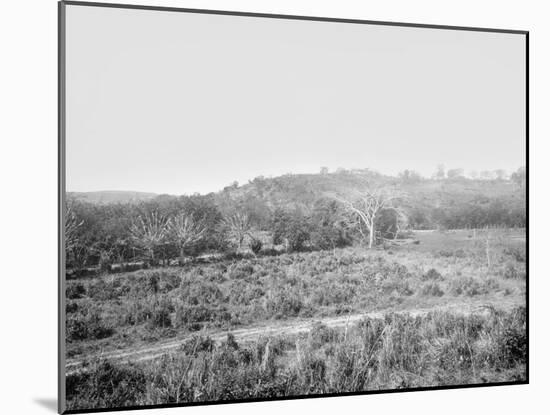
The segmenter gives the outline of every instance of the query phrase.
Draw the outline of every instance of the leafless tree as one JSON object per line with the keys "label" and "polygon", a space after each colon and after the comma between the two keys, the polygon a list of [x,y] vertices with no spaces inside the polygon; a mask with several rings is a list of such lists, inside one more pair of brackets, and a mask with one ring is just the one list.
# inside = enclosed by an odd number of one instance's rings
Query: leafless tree
{"label": "leafless tree", "polygon": [[395,241],[398,237],[399,233],[409,224],[409,219],[407,215],[404,210],[399,207],[391,205],[393,206],[389,207],[394,211],[395,215],[395,231],[393,239]]}
{"label": "leafless tree", "polygon": [[201,241],[205,236],[207,229],[205,225],[201,222],[195,221],[192,216],[185,213],[181,213],[168,222],[168,227],[171,239],[175,241],[180,251],[180,263],[183,264],[185,257],[185,250]]}
{"label": "leafless tree", "polygon": [[65,246],[66,252],[70,252],[74,249],[78,242],[78,229],[83,223],[83,221],[79,221],[75,214],[71,203],[66,204],[65,225]]}
{"label": "leafless tree", "polygon": [[336,197],[344,206],[356,219],[360,227],[365,226],[368,232],[368,245],[370,250],[373,247],[375,240],[376,225],[378,216],[383,209],[390,208],[394,208],[393,201],[398,197],[391,189],[382,187],[374,189],[366,189],[355,195],[355,197],[345,197],[347,198]]}
{"label": "leafless tree", "polygon": [[168,220],[163,216],[154,211],[147,215],[140,216],[134,221],[130,227],[130,233],[132,238],[138,246],[147,252],[151,263],[155,263],[155,249],[162,245],[166,242],[168,234]]}
{"label": "leafless tree", "polygon": [[224,218],[223,223],[227,228],[231,236],[237,241],[239,250],[241,247],[244,239],[249,232],[251,228],[251,224],[248,215],[244,213],[235,213]]}

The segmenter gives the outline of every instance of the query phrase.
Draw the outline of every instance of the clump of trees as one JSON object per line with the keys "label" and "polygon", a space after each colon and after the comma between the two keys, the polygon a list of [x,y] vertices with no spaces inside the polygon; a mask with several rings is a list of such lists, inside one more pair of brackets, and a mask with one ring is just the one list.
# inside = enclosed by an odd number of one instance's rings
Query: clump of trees
{"label": "clump of trees", "polygon": [[[237,183],[218,193],[178,197],[162,195],[150,200],[136,203],[98,204],[72,199],[67,200],[65,219],[66,268],[83,270],[99,265],[109,270],[112,264],[130,265],[140,260],[154,265],[178,259],[181,264],[187,258],[208,252],[223,252],[248,249],[256,254],[260,254],[271,240],[278,250],[294,251],[339,248],[361,241],[372,249],[380,240],[395,239],[410,229],[463,228],[479,228],[489,226],[524,227],[526,222],[525,192],[526,188],[526,171],[523,167],[509,175],[495,173],[491,183],[476,179],[475,183],[466,178],[462,169],[447,170],[441,165],[432,179],[426,179],[411,170],[404,170],[397,177],[389,178],[365,169],[344,174],[324,172],[316,175],[287,175],[272,179],[259,177],[249,182],[245,192]],[[446,189],[446,180],[452,180],[452,192]],[[334,195],[334,189],[339,189],[341,193]]]}

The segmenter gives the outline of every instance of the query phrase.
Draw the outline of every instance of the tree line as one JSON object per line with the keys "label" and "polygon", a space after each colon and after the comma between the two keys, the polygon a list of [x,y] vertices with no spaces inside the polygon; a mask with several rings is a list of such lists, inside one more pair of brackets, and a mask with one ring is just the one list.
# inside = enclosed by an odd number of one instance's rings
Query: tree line
{"label": "tree line", "polygon": [[[311,181],[302,182],[290,176],[281,180],[257,179],[249,184],[246,192],[236,183],[220,192],[206,195],[178,196],[162,195],[148,201],[123,203],[97,204],[71,198],[67,199],[65,231],[67,268],[72,269],[142,261],[152,264],[161,264],[176,260],[184,263],[187,258],[210,252],[223,253],[235,253],[245,249],[254,253],[267,252],[272,245],[289,252],[295,251],[331,249],[361,243],[370,248],[389,239],[395,239],[414,229],[443,229],[478,228],[489,226],[524,227],[526,220],[524,193],[525,170],[516,172],[512,179],[520,191],[491,197],[480,194],[469,196],[460,194],[445,198],[435,194],[426,201],[413,194],[404,193],[399,186],[368,183],[364,186],[341,192],[327,191]],[[409,172],[400,176],[403,183],[415,176]]]}

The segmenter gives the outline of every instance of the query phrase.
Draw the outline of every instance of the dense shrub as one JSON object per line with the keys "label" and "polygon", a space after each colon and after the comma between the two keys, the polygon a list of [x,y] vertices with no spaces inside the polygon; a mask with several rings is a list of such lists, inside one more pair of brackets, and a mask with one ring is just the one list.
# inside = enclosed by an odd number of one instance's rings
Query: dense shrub
{"label": "dense shrub", "polygon": [[451,258],[464,258],[467,256],[466,252],[462,249],[450,250],[446,249],[448,250],[441,250],[438,252],[438,256],[442,257]]}
{"label": "dense shrub", "polygon": [[76,299],[81,298],[86,294],[86,290],[83,284],[81,283],[70,283],[70,281],[67,285],[66,292],[66,298],[71,299]]}
{"label": "dense shrub", "polygon": [[526,248],[523,246],[519,247],[508,247],[503,250],[504,254],[507,255],[511,256],[518,262],[522,262],[522,263],[526,262]]}
{"label": "dense shrub", "polygon": [[221,290],[218,284],[207,282],[202,278],[197,278],[191,277],[190,281],[188,280],[183,283],[180,292],[180,299],[182,303],[190,305],[209,304],[217,304],[225,302],[226,296]]}
{"label": "dense shrub", "polygon": [[251,302],[264,296],[265,292],[261,285],[256,285],[248,284],[241,280],[237,280],[231,282],[229,289],[229,303],[236,305],[250,305]]}
{"label": "dense shrub", "polygon": [[304,249],[306,244],[310,239],[311,225],[307,218],[300,211],[286,211],[278,208],[273,214],[272,223],[272,228],[273,242],[276,246],[286,241],[287,248],[290,252],[299,251]]}
{"label": "dense shrub", "polygon": [[409,296],[415,293],[408,280],[397,277],[393,277],[386,280],[381,284],[381,288],[384,293],[388,294],[395,293],[402,296]]}
{"label": "dense shrub", "polygon": [[75,301],[68,301],[66,304],[66,312],[67,314],[76,312],[78,309],[78,303]]}
{"label": "dense shrub", "polygon": [[66,393],[69,409],[93,409],[133,406],[143,403],[147,384],[146,377],[143,370],[133,365],[116,365],[107,361],[93,363],[86,372],[69,374],[66,378]]}
{"label": "dense shrub", "polygon": [[280,318],[297,316],[304,306],[301,296],[294,290],[288,287],[276,287],[273,289],[269,290],[264,298],[264,307],[267,314],[276,318]]}
{"label": "dense shrub", "polygon": [[254,267],[251,262],[245,260],[243,261],[237,262],[229,267],[228,271],[228,275],[230,279],[248,279],[254,272]]}
{"label": "dense shrub", "polygon": [[202,304],[200,305],[181,305],[176,308],[176,312],[174,320],[174,324],[176,328],[184,328],[193,331],[199,330],[206,324],[210,323],[218,325],[230,321],[232,317],[230,313],[225,306],[215,307]]}
{"label": "dense shrub", "polygon": [[525,278],[526,274],[525,271],[518,269],[515,264],[511,262],[507,262],[505,266],[502,274],[504,278],[509,279],[518,279]]}
{"label": "dense shrub", "polygon": [[263,246],[263,242],[260,239],[256,238],[252,238],[250,242],[250,248],[254,254],[259,254]]}
{"label": "dense shrub", "polygon": [[172,305],[167,299],[163,299],[154,305],[151,315],[150,319],[147,321],[150,327],[164,328],[171,327],[172,325],[170,314],[174,310]]}
{"label": "dense shrub", "polygon": [[444,291],[441,288],[438,283],[434,282],[432,282],[424,284],[421,290],[421,294],[425,296],[435,296],[439,297],[444,295]]}
{"label": "dense shrub", "polygon": [[108,337],[114,333],[114,329],[105,323],[101,317],[100,312],[94,308],[85,308],[79,310],[78,313],[73,313],[68,317],[66,326],[67,330],[67,339],[70,341],[93,339],[100,339]]}
{"label": "dense shrub", "polygon": [[205,337],[198,335],[193,335],[193,337],[185,342],[181,345],[180,350],[186,354],[192,356],[197,356],[199,353],[204,352],[209,353],[213,351],[215,347],[215,342],[209,337]]}
{"label": "dense shrub", "polygon": [[450,291],[453,295],[458,296],[458,295],[473,296],[482,294],[486,293],[486,289],[475,279],[472,277],[460,277],[452,280],[450,286]]}
{"label": "dense shrub", "polygon": [[309,334],[309,344],[316,349],[320,348],[326,344],[331,343],[339,339],[339,334],[337,330],[329,327],[322,323],[316,323],[310,331]]}
{"label": "dense shrub", "polygon": [[432,268],[422,275],[422,280],[427,281],[427,280],[436,281],[443,281],[444,279],[442,275],[436,270]]}

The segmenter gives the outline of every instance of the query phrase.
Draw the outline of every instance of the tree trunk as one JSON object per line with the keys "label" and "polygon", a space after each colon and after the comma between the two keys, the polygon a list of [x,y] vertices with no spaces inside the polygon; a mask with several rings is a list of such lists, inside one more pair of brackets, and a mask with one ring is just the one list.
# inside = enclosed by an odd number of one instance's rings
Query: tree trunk
{"label": "tree trunk", "polygon": [[179,262],[182,267],[184,264],[185,256],[184,251],[184,247],[182,247],[184,246],[180,247],[180,255]]}
{"label": "tree trunk", "polygon": [[369,238],[369,249],[372,249],[374,240],[374,236],[375,232],[374,222],[373,222],[370,227]]}

